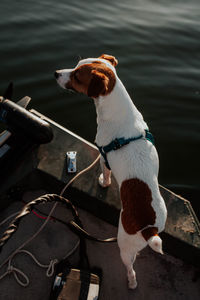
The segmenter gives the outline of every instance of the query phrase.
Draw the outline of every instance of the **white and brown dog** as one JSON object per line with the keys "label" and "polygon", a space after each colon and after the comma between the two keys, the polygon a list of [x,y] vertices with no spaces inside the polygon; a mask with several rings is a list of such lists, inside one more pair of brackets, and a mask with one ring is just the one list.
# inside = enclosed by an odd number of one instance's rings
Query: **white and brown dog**
{"label": "white and brown dog", "polygon": [[111,169],[119,185],[122,207],[120,217],[118,232],[118,243],[122,260],[127,268],[129,287],[133,289],[137,286],[136,275],[133,269],[133,263],[138,252],[148,245],[154,250],[162,254],[162,241],[157,234],[164,230],[167,214],[165,203],[160,193],[158,183],[158,176],[159,162],[156,149],[153,144],[151,135],[148,131],[148,127],[142,116],[133,103],[124,86],[117,75],[115,67],[118,62],[113,56],[107,55],[102,55],[97,58],[82,59],[74,69],[64,69],[55,72],[55,76],[60,86],[65,89],[71,89],[85,94],[94,99],[97,113],[97,119],[98,127],[95,141],[102,155],[101,160],[102,173],[99,178],[99,182],[104,188],[111,184]]}

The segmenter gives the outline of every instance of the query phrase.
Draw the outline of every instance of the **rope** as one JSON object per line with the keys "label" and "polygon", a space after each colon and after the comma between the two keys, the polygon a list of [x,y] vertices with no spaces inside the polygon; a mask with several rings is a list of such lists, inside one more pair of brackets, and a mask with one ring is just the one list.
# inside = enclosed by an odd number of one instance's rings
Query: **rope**
{"label": "rope", "polygon": [[10,219],[20,213],[20,211],[18,211],[14,213],[9,216],[0,223],[0,227]]}
{"label": "rope", "polygon": [[[37,232],[27,240],[12,253],[0,266],[0,270],[6,263],[8,263],[8,267],[6,272],[1,276],[0,275],[0,280],[2,279],[9,274],[13,273],[16,280],[20,285],[24,287],[28,285],[29,283],[29,279],[27,275],[19,269],[11,265],[12,260],[15,255],[21,252],[25,252],[29,254],[40,267],[49,267],[46,274],[48,276],[52,276],[54,272],[54,267],[56,263],[59,263],[57,259],[50,261],[50,263],[48,266],[40,264],[33,254],[26,250],[22,249],[23,248],[34,239],[35,239],[44,228],[47,224],[50,218],[58,203],[57,201],[53,206],[47,218],[40,228],[39,228]],[[32,201],[26,205],[19,215],[15,218],[14,222],[10,225],[0,240],[1,241],[0,246],[2,247],[16,230],[20,221],[20,219],[31,211],[31,207],[38,201],[39,202],[46,202],[46,199],[51,200],[53,201],[50,196],[57,196],[61,201],[65,201],[71,205],[71,203],[66,199],[57,195],[45,195],[37,199]],[[78,239],[78,241],[72,250],[68,253],[66,258],[67,258],[72,254],[75,252],[79,245],[80,241]],[[20,279],[17,275],[17,273],[21,275],[24,279],[24,281],[20,280]],[[76,211],[76,209],[74,213],[77,219]]]}
{"label": "rope", "polygon": [[[78,212],[69,200],[62,197],[69,185],[71,184],[80,176],[91,169],[100,159],[100,155],[98,155],[94,162],[88,166],[88,167],[81,171],[67,183],[61,192],[60,196],[52,194],[53,195],[46,195],[42,196],[37,199],[32,201],[25,206],[16,217],[5,232],[0,240],[0,251],[3,246],[17,229],[21,218],[31,212],[32,208],[37,202],[42,203],[46,203],[46,202],[55,200],[63,202],[68,205],[72,208],[73,215],[78,224],[82,227],[82,225],[78,216]],[[48,276],[52,276],[54,272],[54,267],[57,262],[58,264],[58,259],[51,260],[48,266],[46,265],[42,265],[35,257],[32,253],[26,250],[22,249],[23,248],[34,239],[35,239],[48,223],[52,215],[58,204],[57,201],[53,206],[47,218],[38,230],[28,239],[23,243],[0,265],[0,270],[8,262],[8,267],[6,272],[0,276],[0,280],[9,274],[13,273],[16,280],[20,285],[26,287],[29,283],[29,279],[27,275],[19,269],[15,267],[13,267],[11,263],[14,256],[22,252],[26,253],[31,256],[34,261],[41,267],[48,267],[46,274]],[[78,248],[80,241],[78,241],[74,248],[71,250],[65,258],[68,258]],[[0,225],[4,224],[7,220],[13,216],[13,214],[3,221]],[[17,274],[20,274],[24,279],[24,281],[20,280]]]}
{"label": "rope", "polygon": [[[47,269],[46,274],[47,277],[49,277],[53,276],[55,268],[55,265],[59,262],[58,259],[51,259],[48,265],[43,264],[36,259],[36,258],[31,252],[24,249],[21,250],[19,250],[13,254],[10,258],[8,262],[8,266],[7,270],[4,274],[0,276],[0,280],[9,275],[10,275],[12,272],[14,276],[19,285],[20,285],[24,287],[28,286],[30,281],[27,275],[22,271],[18,268],[17,268],[12,265],[12,261],[14,257],[15,256],[20,253],[24,253],[30,256],[39,267]],[[65,258],[67,258],[76,250],[79,245],[79,243],[77,243],[74,248],[73,248],[70,250]],[[19,274],[24,280],[24,281],[17,275]]]}
{"label": "rope", "polygon": [[[12,266],[10,261],[9,259],[9,264],[6,272],[1,276],[0,275],[0,280],[4,278],[6,276],[12,273],[13,273],[16,280],[21,286],[25,287],[29,285],[29,280],[28,276],[24,274],[21,270]],[[21,275],[24,279],[24,281],[21,280],[17,275],[17,273]]]}
{"label": "rope", "polygon": [[[0,266],[0,269],[11,259],[15,256],[15,254],[29,243],[35,238],[36,238],[46,225],[48,222],[52,213],[53,213],[55,207],[57,203],[55,203],[50,212],[47,218],[40,228],[37,230],[35,234],[34,234],[17,248]],[[0,241],[3,241],[0,244],[1,246],[1,248],[10,237],[17,229],[17,226],[12,224],[10,226],[4,234]],[[10,228],[12,229],[9,229]]]}

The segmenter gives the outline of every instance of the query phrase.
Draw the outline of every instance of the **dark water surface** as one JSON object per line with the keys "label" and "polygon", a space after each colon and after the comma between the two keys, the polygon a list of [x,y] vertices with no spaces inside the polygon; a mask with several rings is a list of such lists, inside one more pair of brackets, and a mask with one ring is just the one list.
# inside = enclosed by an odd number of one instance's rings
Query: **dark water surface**
{"label": "dark water surface", "polygon": [[200,0],[181,1],[177,0],[161,1],[150,0],[98,1],[87,0],[83,1],[23,0],[0,0],[0,95],[11,80],[15,83],[15,98],[19,99],[26,94],[32,97],[32,106],[36,109],[87,139],[93,142],[95,136],[96,128],[96,118],[95,111],[92,101],[85,96],[67,93],[58,87],[53,77],[55,69],[73,67],[78,61],[79,57],[97,57],[103,53],[112,54],[119,60],[118,73],[137,107],[142,113],[156,139],[156,143],[160,158],[160,171],[159,180],[161,184],[187,187],[192,190],[199,187],[200,151]]}

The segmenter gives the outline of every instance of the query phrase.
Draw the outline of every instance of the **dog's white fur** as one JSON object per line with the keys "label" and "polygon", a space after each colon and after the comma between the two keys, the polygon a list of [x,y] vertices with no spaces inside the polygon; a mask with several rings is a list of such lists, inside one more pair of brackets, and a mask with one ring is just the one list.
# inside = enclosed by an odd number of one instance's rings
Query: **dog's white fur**
{"label": "dog's white fur", "polygon": [[[121,81],[117,75],[115,67],[110,62],[105,59],[99,58],[88,58],[80,61],[74,69],[68,69],[57,71],[59,74],[58,82],[63,89],[70,78],[71,72],[82,65],[92,63],[98,61],[102,62],[114,72],[116,80],[115,85],[111,93],[105,96],[100,96],[94,99],[97,115],[97,125],[98,123],[96,138],[95,142],[100,146],[104,146],[108,144],[116,138],[122,137],[126,138],[135,137],[145,133],[144,132],[148,127],[141,114],[135,106]],[[158,232],[164,231],[167,213],[164,201],[160,193],[157,179],[158,175],[159,164],[158,155],[156,149],[152,144],[144,138],[130,143],[119,150],[109,152],[107,156],[112,172],[116,179],[120,188],[123,181],[133,178],[138,178],[148,185],[152,193],[152,206],[156,214],[156,220],[154,226],[158,227]],[[128,234],[123,227],[120,217],[118,232],[118,243],[122,260],[127,269],[129,287],[133,289],[137,286],[136,275],[133,266],[137,253],[143,249],[148,244],[157,252],[162,253],[162,242],[159,236],[153,236],[147,242],[143,237],[140,231],[135,234]],[[104,187],[111,185],[111,173],[106,167],[102,157],[101,159],[102,173],[99,178],[99,183]]]}

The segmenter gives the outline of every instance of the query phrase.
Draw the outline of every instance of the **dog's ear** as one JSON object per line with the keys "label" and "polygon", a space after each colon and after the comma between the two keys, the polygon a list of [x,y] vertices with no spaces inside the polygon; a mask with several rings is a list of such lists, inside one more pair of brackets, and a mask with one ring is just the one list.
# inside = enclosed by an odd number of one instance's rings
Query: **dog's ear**
{"label": "dog's ear", "polygon": [[89,85],[88,90],[88,96],[94,98],[95,98],[101,95],[105,95],[108,90],[108,85],[109,81],[108,77],[104,74],[96,70],[92,70],[91,75],[92,73],[92,78]]}
{"label": "dog's ear", "polygon": [[118,60],[113,56],[105,54],[103,54],[98,58],[101,58],[107,60],[115,67],[117,66],[118,62]]}

